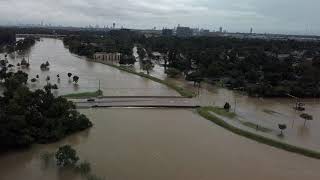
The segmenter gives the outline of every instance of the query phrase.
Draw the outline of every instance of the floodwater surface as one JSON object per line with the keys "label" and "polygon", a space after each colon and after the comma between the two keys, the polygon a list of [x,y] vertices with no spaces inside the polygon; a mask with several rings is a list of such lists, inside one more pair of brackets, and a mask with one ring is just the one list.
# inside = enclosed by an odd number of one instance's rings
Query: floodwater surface
{"label": "floodwater surface", "polygon": [[78,151],[80,158],[91,163],[94,175],[113,180],[124,180],[128,179],[135,180],[193,180],[197,179],[208,180],[216,179],[223,180],[246,180],[251,179],[268,180],[272,179],[291,180],[298,180],[302,179],[315,180],[320,179],[319,167],[320,161],[284,151],[246,139],[223,129],[197,115],[195,111],[189,110],[171,109],[88,109],[81,111],[93,121],[94,127],[89,130],[71,136],[60,142],[49,145],[40,145],[24,152],[11,153],[0,157],[0,180],[31,179],[65,180],[82,179],[78,176],[69,172],[58,171],[55,167],[45,167],[41,161],[39,156],[42,151],[53,151],[61,145],[70,144]]}
{"label": "floodwater surface", "polygon": [[[81,92],[92,92],[99,89],[99,80],[100,82],[100,88],[104,91],[104,95],[109,96],[158,96],[179,95],[178,93],[164,85],[155,82],[144,78],[121,71],[103,64],[93,62],[82,57],[79,57],[70,53],[64,46],[62,41],[58,39],[42,38],[41,41],[36,43],[29,51],[24,54],[15,56],[13,54],[9,56],[9,63],[15,65],[20,62],[23,57],[30,61],[30,69],[21,69],[29,74],[29,79],[35,78],[37,74],[40,76],[39,81],[35,83],[29,82],[29,86],[33,89],[41,88],[47,84],[46,78],[50,75],[50,83],[59,85],[59,90],[55,92],[58,95]],[[70,80],[67,75],[69,72],[80,77],[80,79],[77,85],[72,82],[72,77]],[[47,61],[50,63],[50,71],[41,71],[39,66]],[[15,71],[21,68],[16,67],[11,70]],[[57,75],[60,74],[60,83],[58,80]]]}

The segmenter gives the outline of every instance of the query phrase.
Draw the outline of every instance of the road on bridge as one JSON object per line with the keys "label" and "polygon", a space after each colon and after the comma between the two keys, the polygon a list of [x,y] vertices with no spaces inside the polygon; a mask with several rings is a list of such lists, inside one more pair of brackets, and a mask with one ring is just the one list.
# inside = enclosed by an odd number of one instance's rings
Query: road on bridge
{"label": "road on bridge", "polygon": [[88,101],[88,99],[68,99],[73,102],[74,102],[77,108],[81,108],[102,107],[157,107],[178,108],[194,108],[199,107],[199,102],[195,99],[179,97],[104,97],[102,98],[97,98],[93,100],[95,101]]}

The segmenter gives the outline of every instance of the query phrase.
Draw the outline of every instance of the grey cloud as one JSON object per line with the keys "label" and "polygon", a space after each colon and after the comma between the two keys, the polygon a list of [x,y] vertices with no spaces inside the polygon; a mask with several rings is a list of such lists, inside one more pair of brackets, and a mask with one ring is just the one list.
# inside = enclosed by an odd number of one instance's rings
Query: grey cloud
{"label": "grey cloud", "polygon": [[231,31],[248,31],[252,26],[257,32],[301,33],[299,34],[307,33],[320,34],[320,22],[316,19],[319,15],[317,8],[320,4],[320,0],[307,0],[303,1],[299,0],[228,0],[0,0],[0,24],[31,23],[38,23],[43,20],[46,23],[79,26],[85,26],[89,24],[107,25],[116,22],[121,25],[132,28],[149,28],[156,26],[160,28],[164,26],[169,27],[173,27],[179,24],[189,26],[216,29],[221,25]]}

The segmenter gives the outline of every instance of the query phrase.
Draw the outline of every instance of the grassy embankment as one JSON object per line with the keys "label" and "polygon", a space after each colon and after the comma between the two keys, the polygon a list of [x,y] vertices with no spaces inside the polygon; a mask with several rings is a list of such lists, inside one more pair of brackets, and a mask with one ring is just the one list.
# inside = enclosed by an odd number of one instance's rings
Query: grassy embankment
{"label": "grassy embankment", "polygon": [[[103,63],[105,64],[123,71],[140,76],[165,85],[168,87],[173,89],[178,92],[181,96],[189,98],[191,98],[195,96],[195,93],[186,89],[175,84],[152,76],[141,72],[137,72],[129,68],[116,65],[107,63]],[[87,92],[70,94],[64,95],[64,97],[69,98],[86,98],[102,96],[102,95],[98,93],[98,91],[94,92]]]}
{"label": "grassy embankment", "polygon": [[[232,119],[236,117],[237,115],[233,112],[229,112],[224,109],[225,108],[217,107],[202,107],[208,111],[211,111],[221,116],[228,117],[226,118]],[[257,124],[250,122],[243,121],[239,120],[239,124],[240,123],[245,126],[256,130],[259,131],[267,133],[273,131],[270,129]]]}
{"label": "grassy embankment", "polygon": [[234,133],[239,135],[256,141],[262,143],[278,148],[291,152],[303,155],[309,157],[313,158],[320,159],[320,152],[307,149],[300,147],[299,147],[282,142],[269,138],[250,132],[241,129],[233,126],[229,124],[223,120],[217,117],[210,113],[212,109],[212,107],[203,107],[197,109],[198,113],[203,117],[224,128]]}
{"label": "grassy embankment", "polygon": [[137,75],[151,80],[165,85],[173,89],[178,92],[181,96],[189,98],[191,98],[195,96],[195,93],[177,85],[173,83],[163,80],[160,79],[147,74],[141,72],[137,72],[131,69],[126,67],[120,66],[114,64],[104,63],[105,64],[123,71]]}

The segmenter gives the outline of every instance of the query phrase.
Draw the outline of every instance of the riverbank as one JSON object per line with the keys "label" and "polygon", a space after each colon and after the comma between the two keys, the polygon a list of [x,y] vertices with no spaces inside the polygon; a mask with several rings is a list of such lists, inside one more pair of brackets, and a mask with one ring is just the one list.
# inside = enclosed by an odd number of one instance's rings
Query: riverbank
{"label": "riverbank", "polygon": [[200,115],[206,119],[211,121],[216,124],[234,133],[239,135],[253,140],[261,143],[265,144],[291,152],[303,155],[309,157],[313,158],[320,159],[320,152],[311,150],[309,149],[299,147],[282,142],[273,139],[257,134],[238,128],[230,124],[216,116],[211,113],[210,114],[211,108],[209,107],[201,107],[203,108],[198,108],[197,110]]}
{"label": "riverbank", "polygon": [[196,95],[195,93],[177,85],[171,82],[154,77],[150,75],[146,74],[142,72],[137,72],[127,67],[114,64],[108,63],[102,61],[94,60],[90,60],[95,62],[104,64],[129,73],[137,75],[141,77],[146,78],[151,80],[165,85],[168,87],[173,89],[178,92],[181,96],[189,98],[195,97]]}

